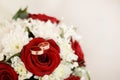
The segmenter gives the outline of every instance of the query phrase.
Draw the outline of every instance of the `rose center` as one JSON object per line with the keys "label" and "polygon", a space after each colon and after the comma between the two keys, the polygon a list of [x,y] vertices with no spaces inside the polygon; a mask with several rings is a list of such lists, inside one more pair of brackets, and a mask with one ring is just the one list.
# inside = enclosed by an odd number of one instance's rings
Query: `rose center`
{"label": "rose center", "polygon": [[49,63],[49,58],[46,54],[46,53],[42,55],[39,55],[38,57],[38,61],[39,59],[40,63],[44,64]]}

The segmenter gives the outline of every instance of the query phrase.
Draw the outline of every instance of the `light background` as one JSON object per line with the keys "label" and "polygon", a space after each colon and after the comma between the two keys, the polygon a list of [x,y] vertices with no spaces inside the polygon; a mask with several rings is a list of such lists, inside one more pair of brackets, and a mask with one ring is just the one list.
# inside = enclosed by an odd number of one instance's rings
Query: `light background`
{"label": "light background", "polygon": [[45,13],[49,15],[54,16],[61,19],[61,17],[64,17],[64,22],[69,25],[73,25],[77,27],[78,27],[78,33],[83,36],[83,38],[81,42],[81,45],[85,54],[86,61],[87,67],[91,74],[92,80],[120,80],[120,0],[0,0],[0,18],[9,18],[20,8],[25,8],[27,5],[28,7],[29,12],[34,13]]}

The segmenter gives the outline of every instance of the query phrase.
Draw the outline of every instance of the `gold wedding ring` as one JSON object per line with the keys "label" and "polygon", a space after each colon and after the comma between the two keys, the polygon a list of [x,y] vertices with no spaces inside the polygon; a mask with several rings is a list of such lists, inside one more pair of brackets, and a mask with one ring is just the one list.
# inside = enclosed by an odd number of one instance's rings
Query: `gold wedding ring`
{"label": "gold wedding ring", "polygon": [[38,45],[42,50],[46,50],[50,48],[50,46],[49,42],[43,42]]}
{"label": "gold wedding ring", "polygon": [[36,55],[42,55],[44,52],[44,50],[48,50],[50,47],[50,46],[49,42],[43,42],[39,44],[37,45],[39,46],[35,46],[31,47],[31,54]]}
{"label": "gold wedding ring", "polygon": [[31,49],[31,54],[36,55],[42,55],[44,51],[37,46],[33,46]]}

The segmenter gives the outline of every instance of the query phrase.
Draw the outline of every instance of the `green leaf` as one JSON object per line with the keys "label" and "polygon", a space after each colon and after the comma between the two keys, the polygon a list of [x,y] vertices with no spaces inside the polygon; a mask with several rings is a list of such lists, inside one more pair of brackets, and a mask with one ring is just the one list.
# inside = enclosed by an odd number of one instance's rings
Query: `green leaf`
{"label": "green leaf", "polygon": [[19,18],[23,19],[28,18],[27,6],[26,8],[22,10],[23,9],[19,9],[15,15],[14,14],[13,19],[17,20]]}

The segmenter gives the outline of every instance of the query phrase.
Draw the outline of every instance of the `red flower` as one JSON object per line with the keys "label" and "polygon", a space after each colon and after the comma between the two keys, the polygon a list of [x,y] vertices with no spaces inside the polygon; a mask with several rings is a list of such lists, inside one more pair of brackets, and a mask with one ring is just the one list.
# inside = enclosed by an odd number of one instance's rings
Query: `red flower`
{"label": "red flower", "polygon": [[0,80],[18,80],[18,75],[17,74],[11,66],[3,62],[0,62]]}
{"label": "red flower", "polygon": [[[27,70],[38,76],[42,76],[51,74],[57,67],[60,63],[60,54],[59,56],[60,50],[58,46],[55,42],[54,40],[50,39],[51,40],[46,40],[42,38],[35,38],[29,42],[26,46],[24,46],[21,52],[21,58],[23,62],[24,63]],[[50,47],[42,52],[44,53],[42,54],[37,52],[37,51],[41,51],[42,47],[40,50],[41,45],[45,46],[46,44],[47,46],[49,42]],[[33,55],[31,51],[33,51],[31,50],[36,51],[36,54],[41,54],[39,55]],[[45,43],[44,45],[42,44]]]}
{"label": "red flower", "polygon": [[36,19],[46,22],[49,20],[53,23],[57,23],[57,25],[60,21],[57,19],[53,17],[45,15],[46,14],[29,14],[29,16],[27,17],[34,19]]}
{"label": "red flower", "polygon": [[81,79],[77,76],[71,75],[69,77],[64,80],[79,80]]}
{"label": "red flower", "polygon": [[84,55],[80,45],[78,44],[80,43],[75,40],[74,43],[72,39],[71,38],[72,49],[76,52],[74,53],[78,56],[78,60],[79,66],[85,66],[84,63],[85,63],[84,59]]}

